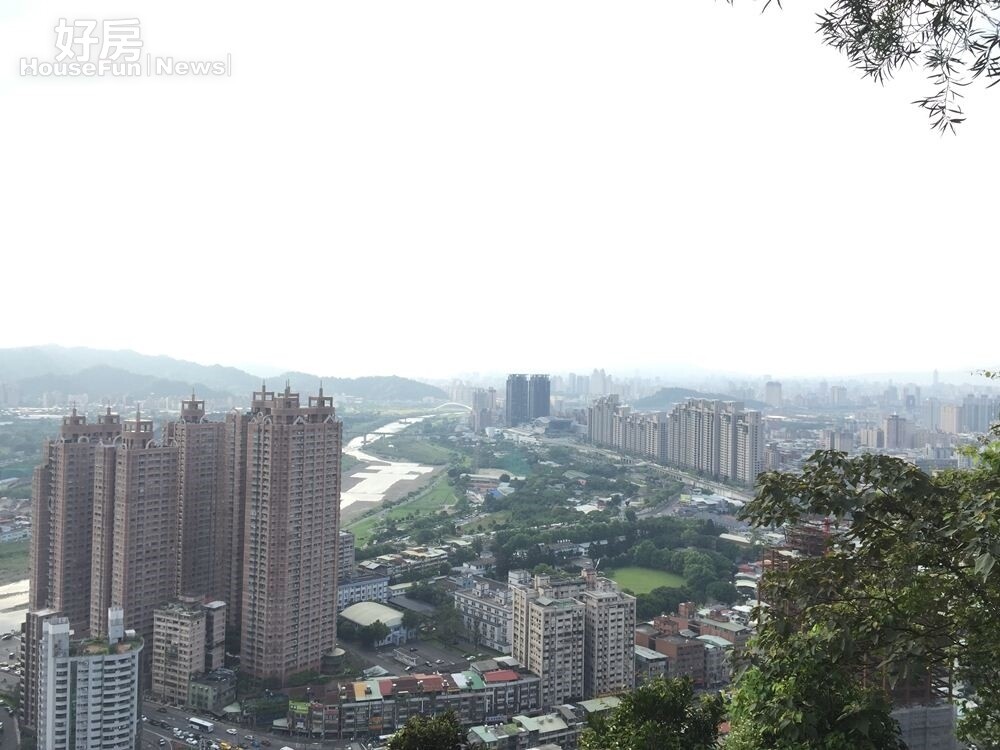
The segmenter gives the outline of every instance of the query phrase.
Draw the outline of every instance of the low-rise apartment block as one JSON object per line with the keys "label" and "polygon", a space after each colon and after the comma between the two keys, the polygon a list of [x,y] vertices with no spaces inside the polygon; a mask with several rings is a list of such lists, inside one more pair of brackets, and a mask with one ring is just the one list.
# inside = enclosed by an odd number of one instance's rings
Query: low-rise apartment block
{"label": "low-rise apartment block", "polygon": [[510,654],[513,634],[513,603],[510,587],[500,582],[476,576],[469,576],[460,579],[460,588],[453,592],[455,607],[459,612],[466,630],[471,634],[477,644],[504,654]]}
{"label": "low-rise apartment block", "polygon": [[337,614],[342,613],[347,608],[355,604],[368,601],[372,602],[385,603],[389,600],[389,577],[384,575],[357,575],[350,579],[339,583],[337,593]]}
{"label": "low-rise apartment block", "polygon": [[490,750],[575,750],[578,746],[580,736],[587,725],[587,717],[591,714],[611,710],[621,702],[616,696],[562,705],[551,712],[540,716],[515,716],[506,722],[471,727],[465,739],[471,748]]}
{"label": "low-rise apartment block", "polygon": [[636,687],[648,681],[667,676],[668,658],[665,654],[640,645],[634,645],[635,671],[635,677]]}
{"label": "low-rise apartment block", "polygon": [[362,574],[373,575],[382,575],[394,578],[412,571],[420,570],[439,566],[449,560],[447,551],[439,548],[415,547],[403,550],[399,553],[382,555],[369,560],[363,561],[356,566],[356,571]]}
{"label": "low-rise apartment block", "polygon": [[222,716],[225,707],[236,701],[237,676],[234,671],[223,668],[191,678],[187,703],[193,710],[215,716]]}
{"label": "low-rise apartment block", "polygon": [[225,631],[227,616],[225,602],[215,601],[205,604],[194,598],[183,598],[154,609],[154,624],[152,668],[152,694],[158,700],[178,705],[188,705],[192,678],[224,667],[225,651]]}
{"label": "low-rise apartment block", "polygon": [[[658,616],[652,622],[639,624],[635,629],[635,644],[645,658],[650,651],[667,656],[665,674],[669,677],[689,677],[697,687],[714,688],[728,684],[731,676],[732,654],[744,646],[753,632],[751,628],[719,611],[705,608],[699,610],[691,603],[682,603],[678,609],[678,614]],[[649,659],[637,660],[637,664]]]}
{"label": "low-rise apartment block", "polygon": [[327,737],[348,738],[387,734],[400,729],[411,716],[435,714],[453,710],[463,725],[470,726],[508,720],[512,716],[537,712],[540,708],[539,697],[539,678],[514,665],[485,671],[473,670],[446,674],[426,674],[414,673],[407,676],[365,680],[341,684],[321,702],[291,706],[287,725],[301,731],[317,733],[325,732]]}

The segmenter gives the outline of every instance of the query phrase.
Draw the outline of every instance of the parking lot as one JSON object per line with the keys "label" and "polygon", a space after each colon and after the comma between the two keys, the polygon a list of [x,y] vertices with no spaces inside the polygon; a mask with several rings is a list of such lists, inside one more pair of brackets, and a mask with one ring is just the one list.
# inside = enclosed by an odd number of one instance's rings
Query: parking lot
{"label": "parking lot", "polygon": [[20,638],[9,633],[0,638],[0,694],[12,695],[18,692],[22,671],[19,664]]}

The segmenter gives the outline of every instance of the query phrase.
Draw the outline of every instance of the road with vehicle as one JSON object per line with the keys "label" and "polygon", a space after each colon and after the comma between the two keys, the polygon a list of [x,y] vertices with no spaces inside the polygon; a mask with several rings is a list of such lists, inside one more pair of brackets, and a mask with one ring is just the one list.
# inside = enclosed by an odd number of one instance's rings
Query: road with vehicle
{"label": "road with vehicle", "polygon": [[[143,717],[142,750],[187,750],[191,748],[206,750],[225,741],[234,747],[250,748],[254,750],[277,750],[285,746],[300,750],[347,750],[352,743],[341,740],[329,740],[322,742],[317,740],[271,733],[203,716],[188,710],[165,706],[156,701],[143,701]],[[200,732],[201,738],[193,745],[188,742],[187,734],[195,732],[189,724],[190,717],[203,718],[215,724],[212,734]],[[178,738],[173,729],[181,730],[186,736]],[[4,744],[0,750],[9,750]]]}

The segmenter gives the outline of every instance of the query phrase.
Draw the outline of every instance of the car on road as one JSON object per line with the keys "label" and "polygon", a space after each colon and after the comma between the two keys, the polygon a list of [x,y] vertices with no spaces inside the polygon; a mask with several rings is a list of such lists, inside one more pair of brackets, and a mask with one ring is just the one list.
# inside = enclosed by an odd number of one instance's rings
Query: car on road
{"label": "car on road", "polygon": [[234,728],[230,728],[226,730],[227,733],[234,736],[238,734],[238,730]]}

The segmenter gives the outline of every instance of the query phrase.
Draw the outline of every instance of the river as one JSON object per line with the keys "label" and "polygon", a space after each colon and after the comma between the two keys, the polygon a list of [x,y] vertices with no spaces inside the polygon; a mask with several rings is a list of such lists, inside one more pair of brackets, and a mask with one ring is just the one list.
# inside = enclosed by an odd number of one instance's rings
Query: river
{"label": "river", "polygon": [[28,606],[29,579],[26,579],[0,586],[0,634],[14,630],[19,630],[24,621]]}
{"label": "river", "polygon": [[435,467],[410,462],[388,461],[362,451],[366,444],[397,433],[433,415],[424,415],[402,419],[379,428],[377,432],[353,438],[344,449],[344,453],[364,462],[365,466],[358,466],[349,477],[361,480],[342,493],[341,508],[347,507],[356,502],[380,503],[384,500],[388,491],[397,483],[417,479],[423,475],[433,472]]}

